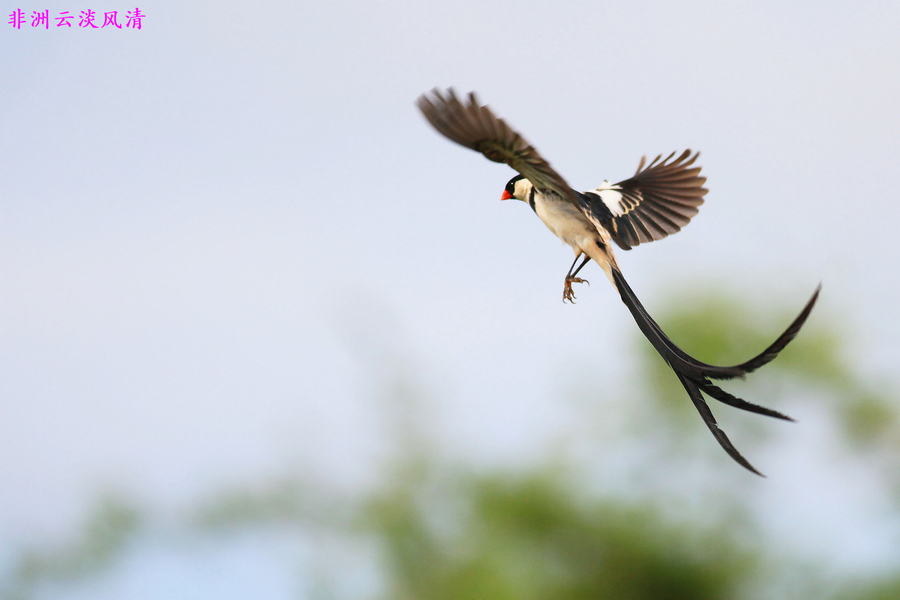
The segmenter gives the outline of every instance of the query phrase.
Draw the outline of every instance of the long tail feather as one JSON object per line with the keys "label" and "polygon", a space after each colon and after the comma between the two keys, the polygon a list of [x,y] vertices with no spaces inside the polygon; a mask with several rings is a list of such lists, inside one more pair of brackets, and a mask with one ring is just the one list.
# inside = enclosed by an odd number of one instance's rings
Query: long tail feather
{"label": "long tail feather", "polygon": [[801,312],[784,332],[768,347],[760,354],[743,363],[732,366],[716,366],[700,361],[689,355],[668,338],[659,325],[650,316],[619,270],[613,269],[613,277],[623,301],[632,313],[640,328],[670,366],[672,366],[671,358],[691,370],[697,370],[707,377],[714,379],[729,379],[743,376],[756,370],[770,362],[794,339],[814,307],[821,289],[821,285],[817,286],[816,290]]}
{"label": "long tail feather", "polygon": [[750,360],[738,365],[745,373],[750,373],[763,366],[775,358],[797,334],[811,312],[816,302],[821,290],[821,284],[820,284],[804,308],[787,329],[768,348],[758,355]]}
{"label": "long tail feather", "polygon": [[720,429],[711,411],[703,398],[699,388],[695,382],[689,379],[684,375],[675,371],[678,377],[701,416],[701,417],[720,445],[732,458],[742,466],[761,477],[766,477],[751,465],[739,452],[733,445],[723,430]]}
{"label": "long tail feather", "polygon": [[744,372],[739,366],[729,367],[721,367],[708,364],[698,360],[688,354],[669,339],[656,322],[650,316],[619,270],[613,268],[612,273],[617,288],[623,301],[629,309],[642,332],[654,346],[666,362],[674,369],[696,377],[708,377],[725,379],[743,376]]}
{"label": "long tail feather", "polygon": [[618,269],[612,268],[613,280],[623,301],[630,311],[638,326],[660,355],[676,374],[706,424],[724,450],[737,462],[757,475],[761,475],[734,447],[726,435],[719,427],[709,407],[703,398],[702,392],[723,403],[740,409],[775,418],[792,421],[790,417],[774,410],[754,404],[734,396],[711,383],[709,379],[727,379],[744,376],[770,362],[793,340],[808,317],[818,297],[821,287],[820,285],[802,311],[781,336],[760,354],[746,362],[728,367],[716,366],[697,360],[672,342],[647,312]]}
{"label": "long tail feather", "polygon": [[727,405],[747,411],[771,417],[794,422],[794,419],[777,411],[755,404],[734,396],[711,383],[707,381],[699,384],[701,390],[711,397]]}

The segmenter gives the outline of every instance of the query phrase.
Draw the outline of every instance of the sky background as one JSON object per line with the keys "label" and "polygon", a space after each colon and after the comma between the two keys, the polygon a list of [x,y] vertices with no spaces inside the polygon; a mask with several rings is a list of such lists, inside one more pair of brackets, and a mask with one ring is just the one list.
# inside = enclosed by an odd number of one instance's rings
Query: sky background
{"label": "sky background", "polygon": [[[575,2],[552,5],[538,2],[155,2],[142,5],[142,30],[55,28],[55,13],[89,8],[65,1],[4,3],[3,13],[50,8],[51,29],[0,27],[0,514],[0,564],[23,541],[59,536],[74,527],[98,492],[113,487],[157,505],[178,504],[220,484],[301,466],[336,484],[352,487],[368,481],[382,446],[376,393],[386,372],[410,371],[433,399],[446,451],[488,463],[541,458],[541,441],[566,423],[553,402],[560,389],[585,377],[602,382],[628,367],[633,321],[597,266],[589,267],[575,307],[561,303],[562,279],[573,257],[523,205],[497,201],[512,171],[448,142],[430,128],[413,105],[417,96],[435,86],[476,91],[579,190],[631,176],[641,156],[696,148],[710,189],[699,215],[677,236],[618,255],[622,270],[653,315],[672,298],[720,287],[759,304],[801,307],[820,281],[824,291],[811,321],[833,319],[852,334],[847,359],[874,377],[892,376],[900,359],[898,193],[900,186],[900,4],[893,2]],[[822,481],[795,471],[799,464],[769,456],[754,460],[797,515]],[[118,10],[120,24],[131,5],[108,4],[94,11]],[[863,540],[872,555],[886,553],[884,544]],[[729,460],[710,440],[710,461]],[[862,515],[878,500],[863,499],[853,506]]]}

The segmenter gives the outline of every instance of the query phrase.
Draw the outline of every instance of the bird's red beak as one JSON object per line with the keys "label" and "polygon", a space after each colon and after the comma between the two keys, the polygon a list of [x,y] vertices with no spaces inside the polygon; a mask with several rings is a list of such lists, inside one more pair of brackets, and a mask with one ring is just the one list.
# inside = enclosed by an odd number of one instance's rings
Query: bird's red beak
{"label": "bird's red beak", "polygon": [[504,200],[513,199],[513,197],[505,188],[501,197],[501,201]]}

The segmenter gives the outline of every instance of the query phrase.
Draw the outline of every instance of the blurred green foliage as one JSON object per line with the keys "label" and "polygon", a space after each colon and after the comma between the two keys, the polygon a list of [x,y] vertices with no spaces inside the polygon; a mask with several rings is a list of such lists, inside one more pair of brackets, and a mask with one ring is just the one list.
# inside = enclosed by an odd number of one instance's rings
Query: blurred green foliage
{"label": "blurred green foliage", "polygon": [[756,558],[740,546],[732,534],[695,523],[677,525],[665,521],[653,506],[634,505],[610,500],[588,499],[562,481],[557,473],[543,472],[521,476],[463,477],[446,485],[440,496],[444,504],[451,498],[458,517],[448,526],[434,523],[435,503],[416,498],[416,493],[429,486],[424,482],[393,486],[388,494],[372,503],[366,525],[384,544],[392,571],[391,588],[385,598],[427,600],[463,600],[489,598],[501,600],[659,599],[721,599],[734,597],[735,591],[752,570]]}
{"label": "blurred green foliage", "polygon": [[[785,556],[744,515],[753,499],[736,488],[730,497],[700,493],[688,498],[700,508],[683,512],[669,510],[674,499],[664,486],[651,497],[594,492],[587,475],[568,465],[476,474],[471,468],[446,465],[434,452],[427,436],[405,410],[399,416],[396,454],[378,488],[352,497],[325,486],[288,477],[264,485],[240,486],[210,496],[181,520],[180,533],[203,537],[229,530],[275,528],[302,536],[312,530],[330,532],[335,539],[366,539],[381,551],[377,561],[382,587],[376,597],[393,600],[581,600],[724,599],[783,597],[877,600],[900,598],[900,570],[869,581],[840,581]],[[833,416],[850,457],[886,465],[879,473],[885,489],[900,490],[896,460],[900,431],[896,403],[889,387],[868,385],[842,352],[847,337],[835,329],[820,305],[797,339],[753,381],[765,380],[765,403],[782,410],[781,402],[806,400]],[[107,496],[88,521],[81,539],[42,550],[26,549],[1,590],[7,600],[31,598],[42,583],[73,581],[109,568],[150,529],[135,507]],[[705,299],[672,303],[676,308],[657,317],[671,338],[689,352],[711,363],[736,363],[762,350],[793,318],[792,310],[773,315],[752,315],[738,299],[694,291],[689,297]],[[661,453],[675,453],[665,440],[685,438],[682,416],[690,415],[700,430],[700,420],[675,378],[648,343],[641,338],[641,382],[631,382],[628,395],[640,387],[648,398],[658,398],[663,411],[653,411]],[[638,471],[657,474],[663,457],[649,453]],[[773,592],[772,575],[792,578],[790,595]],[[648,408],[629,401],[620,410],[639,411],[645,422]],[[725,458],[710,469],[730,469],[728,477],[740,469]],[[400,386],[403,407],[415,400],[407,397],[414,386]],[[746,387],[748,400],[759,401],[760,387]],[[703,431],[711,451],[720,452]],[[771,423],[754,414],[745,417]]]}
{"label": "blurred green foliage", "polygon": [[76,539],[45,550],[27,549],[23,551],[8,585],[0,587],[3,597],[10,599],[30,598],[30,590],[45,582],[63,582],[94,574],[110,567],[126,551],[128,546],[140,532],[141,518],[139,509],[117,495],[103,495],[84,525],[83,533]]}

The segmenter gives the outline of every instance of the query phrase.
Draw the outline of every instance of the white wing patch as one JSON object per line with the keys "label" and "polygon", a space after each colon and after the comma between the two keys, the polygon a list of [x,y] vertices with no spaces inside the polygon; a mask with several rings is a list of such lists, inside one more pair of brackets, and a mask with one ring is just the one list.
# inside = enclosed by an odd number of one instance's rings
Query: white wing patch
{"label": "white wing patch", "polygon": [[599,197],[615,217],[621,216],[626,213],[626,208],[622,202],[622,195],[620,186],[605,181],[593,191]]}

